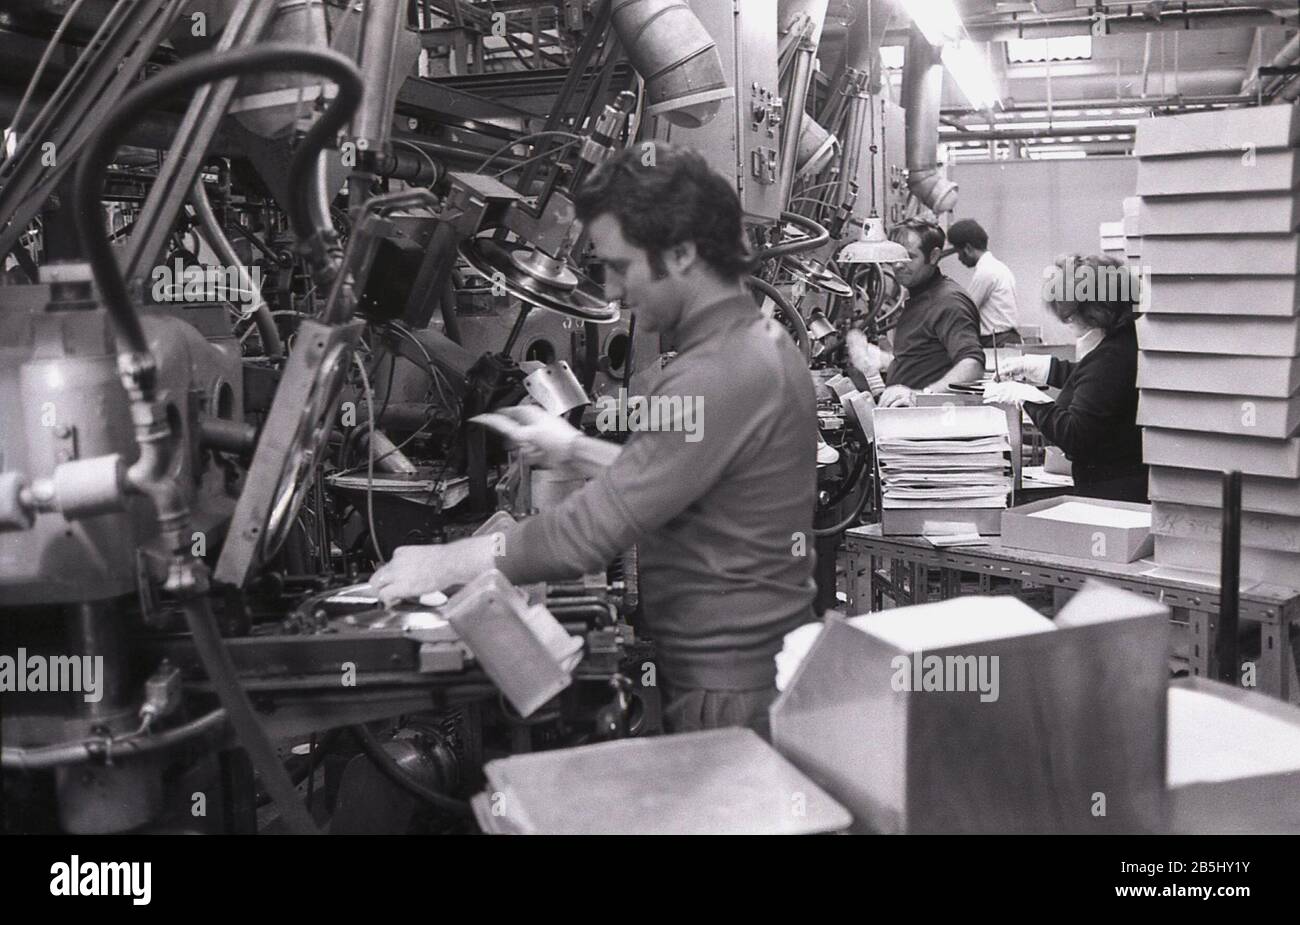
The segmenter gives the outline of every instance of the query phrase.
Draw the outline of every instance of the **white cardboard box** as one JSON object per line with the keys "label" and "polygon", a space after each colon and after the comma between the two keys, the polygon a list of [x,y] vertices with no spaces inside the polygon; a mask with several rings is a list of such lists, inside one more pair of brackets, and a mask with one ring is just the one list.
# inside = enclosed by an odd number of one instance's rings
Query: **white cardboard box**
{"label": "white cardboard box", "polygon": [[1237,195],[1150,197],[1143,199],[1139,222],[1143,234],[1153,236],[1222,234],[1287,234],[1300,227],[1300,201],[1289,192],[1272,192],[1247,196]]}
{"label": "white cardboard box", "polygon": [[[1216,508],[1222,504],[1222,477],[1220,473],[1194,469],[1159,466],[1152,466],[1150,470],[1150,495],[1151,499]],[[1247,476],[1242,477],[1242,510],[1300,517],[1300,480]]]}
{"label": "white cardboard box", "polygon": [[1237,151],[1139,161],[1137,193],[1141,197],[1202,194],[1287,192],[1295,188],[1300,178],[1300,164],[1294,150],[1256,151],[1253,166],[1247,167],[1243,162],[1243,152]]}
{"label": "white cardboard box", "polygon": [[[1152,530],[1156,535],[1219,543],[1222,532],[1222,510],[1216,507],[1203,507],[1164,501],[1156,501],[1151,504],[1152,518]],[[1241,540],[1243,546],[1261,550],[1300,554],[1300,518],[1289,516],[1242,511]]]}
{"label": "white cardboard box", "polygon": [[1179,466],[1216,471],[1240,470],[1245,474],[1284,478],[1300,478],[1300,437],[1282,440],[1215,434],[1147,427],[1143,432],[1143,459],[1149,465]]}
{"label": "white cardboard box", "polygon": [[1293,275],[1271,276],[1213,276],[1201,274],[1164,274],[1153,272],[1144,281],[1144,312],[1165,314],[1232,315],[1294,317],[1300,310],[1300,278]]}
{"label": "white cardboard box", "polygon": [[[1021,505],[1003,512],[1000,543],[1002,547],[1023,549],[1088,560],[1126,564],[1151,554],[1151,507],[1145,504],[1078,497],[1066,495]],[[1116,515],[1113,523],[1106,514]],[[1059,511],[1060,517],[1049,516]]]}
{"label": "white cardboard box", "polygon": [[1139,159],[1212,152],[1229,152],[1240,156],[1248,150],[1263,150],[1293,147],[1300,143],[1300,122],[1290,106],[1269,106],[1209,111],[1139,120],[1134,153]]}
{"label": "white cardboard box", "polygon": [[1300,834],[1300,709],[1259,693],[1201,678],[1185,678],[1170,683],[1168,710],[1168,752],[1169,832],[1176,834]]}
{"label": "white cardboard box", "polygon": [[1184,430],[1197,430],[1282,439],[1295,436],[1300,429],[1300,393],[1281,399],[1143,389],[1140,393],[1137,421],[1138,425]]}
{"label": "white cardboard box", "polygon": [[1139,347],[1144,351],[1244,356],[1285,357],[1300,357],[1300,317],[1285,318],[1249,316],[1163,315],[1140,316],[1135,323]]}
{"label": "white cardboard box", "polygon": [[1211,234],[1176,236],[1161,236],[1146,232],[1143,237],[1143,259],[1153,274],[1200,274],[1216,276],[1294,274],[1300,271],[1300,238],[1291,233],[1277,234]]}
{"label": "white cardboard box", "polygon": [[1204,354],[1151,352],[1143,351],[1139,356],[1136,385],[1140,388],[1286,399],[1300,389],[1300,358],[1286,358],[1236,357]]}
{"label": "white cardboard box", "polygon": [[[1152,832],[1164,829],[1165,723],[1169,621],[1167,609],[1151,599],[1091,583],[1077,593],[1055,624],[1012,597],[969,597],[829,621],[770,711],[774,746],[853,813],[856,831],[911,833]],[[969,682],[935,689],[924,678],[933,665],[982,667],[998,671],[998,694]],[[1107,793],[1106,816],[1092,814],[1097,791]]]}
{"label": "white cardboard box", "polygon": [[[1220,571],[1221,555],[1219,542],[1156,535],[1154,558],[1158,564],[1217,575]],[[1242,545],[1241,549],[1240,574],[1243,578],[1287,588],[1300,589],[1300,555],[1254,548]]]}

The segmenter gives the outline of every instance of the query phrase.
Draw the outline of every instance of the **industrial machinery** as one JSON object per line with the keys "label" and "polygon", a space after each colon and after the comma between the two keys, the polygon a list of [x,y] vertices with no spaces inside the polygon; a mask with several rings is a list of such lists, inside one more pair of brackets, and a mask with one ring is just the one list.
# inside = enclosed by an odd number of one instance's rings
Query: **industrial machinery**
{"label": "industrial machinery", "polygon": [[[812,80],[827,0],[598,0],[557,2],[528,20],[475,0],[203,0],[27,0],[0,12],[0,46],[11,63],[0,98],[5,131],[0,173],[0,644],[3,717],[4,826],[10,831],[473,831],[466,796],[480,786],[482,762],[496,755],[660,731],[652,641],[639,636],[635,550],[584,580],[522,589],[467,587],[449,599],[384,609],[364,580],[397,546],[451,540],[554,503],[562,488],[520,464],[471,417],[528,398],[577,422],[659,360],[660,345],[605,297],[571,199],[590,171],[621,148],[656,139],[695,146],[738,186],[755,255],[755,299],[782,319],[813,368],[834,372],[843,363],[842,337],[887,302],[887,263],[836,263],[842,248],[926,205],[908,185],[902,111],[871,85],[877,39],[865,23],[827,91]],[[502,630],[546,619],[581,643],[558,676],[504,675],[457,615],[499,611]],[[864,438],[836,438],[848,465],[826,490],[827,517],[859,484]]]}

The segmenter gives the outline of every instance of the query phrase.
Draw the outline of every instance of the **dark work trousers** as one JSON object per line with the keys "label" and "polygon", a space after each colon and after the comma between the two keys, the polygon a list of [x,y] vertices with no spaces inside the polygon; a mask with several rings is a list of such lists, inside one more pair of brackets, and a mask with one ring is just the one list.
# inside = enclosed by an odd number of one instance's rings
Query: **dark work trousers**
{"label": "dark work trousers", "polygon": [[775,687],[749,691],[717,691],[694,688],[681,688],[665,683],[662,688],[664,725],[668,733],[681,733],[735,726],[746,727],[754,730],[765,740],[770,740],[769,708],[779,694]]}
{"label": "dark work trousers", "polygon": [[1074,495],[1091,498],[1142,503],[1148,503],[1148,468],[1144,465],[1132,467],[1114,467],[1110,469],[1090,470],[1076,465],[1072,467],[1075,484]]}

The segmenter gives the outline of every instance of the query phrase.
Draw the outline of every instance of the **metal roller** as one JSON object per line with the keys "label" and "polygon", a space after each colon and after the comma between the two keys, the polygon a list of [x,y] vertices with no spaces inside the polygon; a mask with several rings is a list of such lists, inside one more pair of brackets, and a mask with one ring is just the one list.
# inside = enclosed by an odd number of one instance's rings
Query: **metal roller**
{"label": "metal roller", "polygon": [[616,322],[620,316],[619,307],[605,299],[602,288],[585,276],[580,276],[567,267],[559,267],[550,277],[539,270],[546,262],[544,254],[531,261],[527,249],[503,246],[489,237],[480,237],[461,243],[461,253],[479,273],[503,286],[511,295],[530,305],[544,308],[595,323]]}

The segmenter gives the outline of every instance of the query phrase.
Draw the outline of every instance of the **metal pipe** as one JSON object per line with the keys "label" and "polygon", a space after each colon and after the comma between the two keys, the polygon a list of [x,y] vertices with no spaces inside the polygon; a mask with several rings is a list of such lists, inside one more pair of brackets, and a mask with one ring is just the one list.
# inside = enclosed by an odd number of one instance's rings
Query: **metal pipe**
{"label": "metal pipe", "polygon": [[238,454],[249,454],[255,449],[257,442],[257,429],[252,425],[241,422],[216,418],[204,417],[199,420],[200,445],[205,448]]}
{"label": "metal pipe", "polygon": [[[860,89],[856,89],[849,95],[847,119],[844,136],[844,145],[837,191],[837,203],[846,202],[850,195],[852,184],[856,182],[860,174],[860,164],[864,144],[875,144],[874,133],[868,139],[864,133],[866,120],[864,116],[872,100]],[[873,185],[873,198],[875,193]]]}
{"label": "metal pipe", "polygon": [[913,27],[906,54],[903,81],[903,104],[906,111],[906,158],[909,190],[927,207],[936,213],[948,212],[955,207],[959,186],[943,176],[937,161],[938,130],[941,106],[944,68],[938,52],[917,28]]}
{"label": "metal pipe", "polygon": [[250,312],[254,318],[264,352],[269,359],[280,359],[283,355],[283,345],[269,307],[239,258],[216,216],[207,195],[202,174],[198,173],[193,182],[190,195],[190,200],[195,209],[204,236],[228,271],[235,268],[242,286],[245,282],[252,287],[253,306]]}
{"label": "metal pipe", "polygon": [[[1153,108],[1168,106],[1236,106],[1253,101],[1253,97],[1233,94],[1201,94],[1176,98],[1160,96],[1133,97],[1118,99],[1112,97],[1081,99],[1074,99],[1064,102],[1058,102],[1054,116],[1068,118],[1068,111],[1094,109]],[[1045,109],[1045,102],[1020,99],[1004,102],[1002,113],[1034,112]],[[967,107],[945,107],[941,110],[942,116],[985,115],[982,111],[971,109]]]}
{"label": "metal pipe", "polygon": [[[1267,7],[1257,3],[1247,7],[1233,7],[1217,1],[1211,6],[1165,11],[1159,19],[1154,19],[1135,9],[1132,13],[1118,13],[1106,15],[1105,34],[1138,34],[1160,31],[1197,29],[1222,29],[1279,26],[1285,24],[1285,13],[1295,11],[1295,4],[1282,0],[1282,5]],[[1033,20],[1022,18],[989,20],[967,19],[965,24],[967,35],[975,42],[1003,42],[1020,38],[1041,38],[1092,34],[1095,23],[1090,17],[1072,15],[1067,17],[1042,18]],[[843,27],[827,27],[823,37],[843,37],[847,30]],[[905,37],[901,30],[895,30],[885,37],[886,42],[901,40]]]}
{"label": "metal pipe", "polygon": [[[137,232],[128,239],[123,265],[126,278],[133,279],[148,275],[150,269],[162,255],[186,196],[196,178],[201,178],[201,168],[239,81],[230,79],[199,88],[195,93],[173,139],[165,146],[169,154],[160,166],[138,218]],[[241,0],[230,15],[217,46],[218,51],[225,52],[237,47],[247,47],[260,39],[274,11],[274,6],[258,0]]]}
{"label": "metal pipe", "polygon": [[715,42],[691,9],[681,0],[612,0],[612,25],[633,66],[646,81],[647,115],[662,115],[672,124],[688,128],[697,128],[711,121],[720,109],[722,99],[734,93],[726,79],[720,54]]}
{"label": "metal pipe", "polygon": [[1235,687],[1238,683],[1238,641],[1242,510],[1241,505],[1242,475],[1240,471],[1230,471],[1223,474],[1223,517],[1221,545],[1220,607],[1216,636],[1218,661],[1218,679]]}
{"label": "metal pipe", "polygon": [[82,741],[36,748],[5,747],[0,752],[0,766],[6,769],[26,771],[46,770],[61,766],[83,764],[100,757],[120,760],[125,757],[147,754],[170,748],[226,726],[227,710],[219,708],[185,724],[153,734],[132,735],[118,739],[90,739]]}
{"label": "metal pipe", "polygon": [[[1272,67],[1285,67],[1295,62],[1300,56],[1300,33],[1296,33],[1274,57],[1267,66]],[[1261,78],[1257,69],[1255,74],[1250,76],[1242,86],[1241,91],[1244,96],[1253,96],[1259,91]],[[1270,78],[1264,85],[1264,92],[1267,93],[1271,90],[1275,90],[1278,83],[1282,78],[1275,76]]]}
{"label": "metal pipe", "polygon": [[795,53],[794,66],[786,107],[785,121],[782,127],[779,202],[784,203],[788,202],[793,184],[799,151],[799,140],[806,114],[805,110],[806,100],[816,46],[809,35],[810,27],[806,26]]}
{"label": "metal pipe", "polygon": [[392,83],[391,71],[398,59],[397,42],[403,28],[406,3],[398,0],[367,0],[361,30],[359,68],[367,85],[352,122],[352,134],[359,150],[381,154],[386,151],[390,139],[392,102],[389,98]]}

